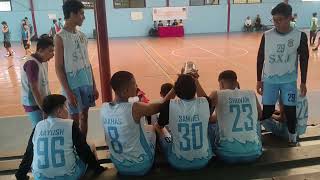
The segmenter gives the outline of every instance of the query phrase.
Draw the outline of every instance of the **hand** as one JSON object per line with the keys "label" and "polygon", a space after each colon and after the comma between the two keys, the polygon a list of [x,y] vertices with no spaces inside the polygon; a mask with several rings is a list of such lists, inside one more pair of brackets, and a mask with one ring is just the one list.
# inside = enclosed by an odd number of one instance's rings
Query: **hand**
{"label": "hand", "polygon": [[257,81],[256,89],[258,94],[261,95],[263,95],[263,82],[259,81]]}
{"label": "hand", "polygon": [[193,71],[187,74],[191,75],[194,79],[198,79],[199,77],[198,70],[192,70]]}
{"label": "hand", "polygon": [[96,101],[99,97],[99,93],[96,87],[94,87],[93,94]]}
{"label": "hand", "polygon": [[67,94],[67,98],[69,102],[69,104],[75,107],[77,107],[78,103],[77,102],[77,98],[72,91],[68,91]]}
{"label": "hand", "polygon": [[300,95],[303,97],[305,97],[307,92],[307,88],[305,83],[301,83],[300,86]]}

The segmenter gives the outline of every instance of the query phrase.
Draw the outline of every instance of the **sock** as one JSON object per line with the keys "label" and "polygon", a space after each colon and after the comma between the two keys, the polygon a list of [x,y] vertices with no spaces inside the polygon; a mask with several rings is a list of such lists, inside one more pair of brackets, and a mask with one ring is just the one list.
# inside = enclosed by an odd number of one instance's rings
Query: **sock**
{"label": "sock", "polygon": [[297,142],[297,134],[296,133],[294,134],[289,133],[289,142]]}

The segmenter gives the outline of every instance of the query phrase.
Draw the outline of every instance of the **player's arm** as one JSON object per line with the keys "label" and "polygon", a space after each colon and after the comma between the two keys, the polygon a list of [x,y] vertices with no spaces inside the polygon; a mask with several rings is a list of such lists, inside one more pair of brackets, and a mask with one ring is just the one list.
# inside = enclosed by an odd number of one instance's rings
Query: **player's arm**
{"label": "player's arm", "polygon": [[74,122],[73,121],[72,130],[72,138],[74,146],[78,155],[82,161],[88,165],[88,168],[92,169],[96,174],[99,174],[105,170],[102,166],[100,166],[89,146],[86,141],[86,137],[81,133],[79,128],[77,124]]}
{"label": "player's arm", "polygon": [[63,89],[68,92],[68,91],[72,91],[71,90],[68,84],[66,75],[64,65],[64,50],[62,38],[58,35],[56,35],[55,38],[55,67],[57,76],[61,84]]}
{"label": "player's arm", "polygon": [[217,91],[213,91],[210,95],[209,97],[211,101],[211,105],[212,107],[216,107],[218,103],[218,96]]}
{"label": "player's arm", "polygon": [[203,88],[202,87],[198,79],[195,79],[196,88],[196,92],[198,97],[207,97],[207,95]]}
{"label": "player's arm", "polygon": [[261,39],[261,40],[258,52],[257,59],[257,87],[256,87],[258,94],[262,95],[263,91],[263,88],[261,80],[262,78],[262,73],[265,57],[264,58],[265,52],[265,35],[263,35]]}
{"label": "player's arm", "polygon": [[257,97],[256,98],[256,102],[258,115],[258,119],[261,120],[262,120],[262,109]]}
{"label": "player's arm", "polygon": [[137,102],[133,104],[132,114],[134,119],[137,123],[140,122],[141,117],[146,116],[150,116],[159,112],[164,103],[175,97],[175,93],[174,89],[171,89],[170,91],[161,102],[150,103],[148,104],[141,102]]}
{"label": "player's arm", "polygon": [[42,105],[43,99],[44,98],[40,91],[40,89],[38,81],[39,68],[36,62],[32,61],[27,61],[23,67],[26,73],[30,87],[30,89],[35,100],[39,108],[42,109]]}
{"label": "player's arm", "polygon": [[17,172],[15,174],[15,178],[16,176],[17,180],[26,180],[30,178],[27,175],[27,174],[31,168],[31,166],[33,159],[33,145],[32,141],[35,129],[36,128],[34,128],[32,133],[29,139],[27,148],[25,153],[24,154],[23,158],[19,166],[19,168]]}
{"label": "player's arm", "polygon": [[68,84],[64,64],[64,48],[62,38],[58,35],[56,35],[55,38],[55,67],[57,76],[63,89],[66,93],[68,100],[71,105],[75,106],[77,105],[77,101],[76,97],[73,93]]}
{"label": "player's arm", "polygon": [[218,119],[217,121],[217,116],[215,112],[210,116],[209,121],[209,123],[217,123]]}
{"label": "player's arm", "polygon": [[308,39],[306,33],[302,32],[301,31],[301,35],[300,44],[298,48],[299,59],[300,63],[301,81],[300,88],[302,97],[303,96],[305,96],[307,91],[306,83],[307,77],[308,66],[309,54],[308,43]]}

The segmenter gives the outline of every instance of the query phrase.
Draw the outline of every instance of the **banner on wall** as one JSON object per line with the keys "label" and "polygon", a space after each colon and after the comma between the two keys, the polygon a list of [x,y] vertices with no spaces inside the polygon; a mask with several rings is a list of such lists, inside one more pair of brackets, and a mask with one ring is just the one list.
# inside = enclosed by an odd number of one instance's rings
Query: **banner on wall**
{"label": "banner on wall", "polygon": [[153,19],[154,21],[165,20],[184,19],[183,20],[187,19],[187,8],[185,7],[163,7],[159,8],[153,8]]}

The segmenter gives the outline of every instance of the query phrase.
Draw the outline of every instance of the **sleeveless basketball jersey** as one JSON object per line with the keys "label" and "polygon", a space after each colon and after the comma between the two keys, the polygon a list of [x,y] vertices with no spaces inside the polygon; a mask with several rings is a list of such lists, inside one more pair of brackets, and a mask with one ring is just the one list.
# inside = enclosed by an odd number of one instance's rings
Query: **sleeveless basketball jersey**
{"label": "sleeveless basketball jersey", "polygon": [[68,83],[71,89],[74,89],[82,86],[93,85],[93,80],[91,66],[89,60],[87,47],[88,41],[83,32],[77,31],[74,33],[69,32],[63,29],[57,34],[62,38],[64,49],[64,67],[66,72]]}
{"label": "sleeveless basketball jersey", "polygon": [[311,22],[310,31],[317,31],[318,29],[318,18],[314,17],[312,17]]}
{"label": "sleeveless basketball jersey", "polygon": [[300,90],[298,90],[297,97],[296,115],[297,119],[297,134],[300,135],[304,134],[306,130],[307,126],[308,114],[308,101],[307,96],[303,97],[300,96]]}
{"label": "sleeveless basketball jersey", "polygon": [[37,104],[31,91],[29,82],[27,76],[26,72],[24,70],[23,66],[26,62],[31,61],[32,61],[36,62],[39,68],[38,79],[38,86],[42,97],[44,97],[50,94],[49,86],[48,81],[48,66],[47,62],[45,62],[41,63],[33,57],[31,55],[25,63],[24,62],[21,68],[21,82],[22,86],[21,90],[21,100],[23,105],[30,106],[37,106]]}
{"label": "sleeveless basketball jersey", "polygon": [[120,173],[127,174],[131,174],[142,175],[146,173],[152,167],[154,159],[154,152],[150,146],[146,139],[143,125],[143,121],[139,121],[142,123],[136,123],[132,116],[132,108],[134,103],[129,103],[124,102],[122,103],[113,104],[111,103],[103,103],[101,110],[101,115],[104,128],[106,142],[108,146],[111,153],[111,159],[117,169]]}
{"label": "sleeveless basketball jersey", "polygon": [[220,156],[229,157],[247,157],[259,155],[262,153],[262,149],[261,142],[260,138],[258,134],[259,133],[258,126],[261,126],[258,122],[258,114],[257,110],[256,97],[254,91],[244,90],[226,90],[218,91],[218,103],[216,107],[216,111],[218,122],[219,134],[219,138],[217,144],[217,151]]}
{"label": "sleeveless basketball jersey", "polygon": [[210,115],[209,105],[206,98],[201,97],[193,100],[182,100],[180,99],[170,100],[169,115],[169,127],[171,131],[172,139],[172,144],[171,149],[169,149],[168,157],[170,164],[176,168],[181,169],[196,169],[204,167],[212,157],[212,152],[211,145],[209,145],[208,134],[208,123]]}
{"label": "sleeveless basketball jersey", "polygon": [[286,34],[281,34],[276,32],[275,28],[265,32],[265,57],[263,71],[263,81],[274,84],[286,83],[293,82],[297,80],[297,74],[298,54],[297,50],[300,44],[301,32],[295,28],[292,29],[292,31]]}
{"label": "sleeveless basketball jersey", "polygon": [[44,176],[48,178],[53,178],[57,176],[71,175],[74,174],[76,165],[76,154],[75,149],[73,145],[72,134],[72,127],[73,121],[69,119],[64,119],[49,117],[49,118],[41,121],[37,124],[35,130],[34,135],[32,140],[34,153],[32,164],[32,173],[36,176]]}

